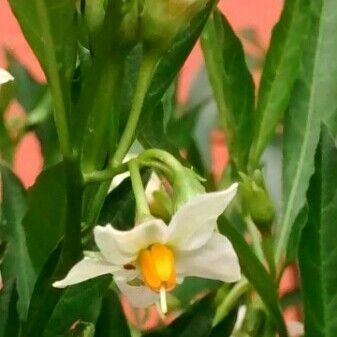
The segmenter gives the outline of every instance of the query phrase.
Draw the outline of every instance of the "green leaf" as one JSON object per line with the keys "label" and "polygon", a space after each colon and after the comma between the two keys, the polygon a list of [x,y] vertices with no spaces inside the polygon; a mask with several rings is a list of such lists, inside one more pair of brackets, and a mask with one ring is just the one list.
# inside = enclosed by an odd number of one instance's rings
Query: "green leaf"
{"label": "green leaf", "polygon": [[336,313],[337,311],[337,258],[336,239],[337,231],[336,225],[337,209],[337,181],[336,177],[337,153],[333,140],[324,128],[322,135],[321,145],[316,156],[316,171],[310,182],[310,186],[308,192],[308,202],[309,208],[308,221],[303,231],[300,247],[299,259],[300,267],[305,319],[305,337],[332,337],[336,335],[337,327]]}
{"label": "green leaf", "polygon": [[[28,308],[33,288],[35,277],[31,262],[27,250],[25,234],[22,225],[22,220],[27,208],[26,193],[21,183],[18,179],[5,164],[0,163],[3,191],[3,200],[1,206],[2,210],[1,225],[0,229],[4,236],[4,239],[7,243],[7,248],[1,268],[3,271],[4,281],[11,279],[15,279],[19,298],[18,303],[18,310],[20,319],[26,319]],[[0,297],[6,296],[6,290],[3,296],[0,292]]]}
{"label": "green leaf", "polygon": [[206,64],[210,80],[219,112],[222,125],[229,140],[232,159],[240,170],[245,170],[248,158],[250,144],[253,136],[252,129],[254,102],[254,84],[250,73],[245,62],[245,57],[241,42],[234,32],[229,23],[219,10],[215,10],[209,20],[203,32],[201,41]]}
{"label": "green leaf", "polygon": [[66,208],[66,194],[65,189],[64,166],[62,162],[42,172],[37,179],[35,184],[28,192],[28,210],[23,220],[24,229],[25,229],[28,250],[34,269],[38,275],[41,271],[49,256],[58,244],[63,234]]}
{"label": "green leaf", "polygon": [[218,222],[219,226],[219,230],[222,234],[227,236],[231,242],[239,258],[240,265],[243,273],[249,281],[252,284],[266,306],[278,330],[281,337],[288,335],[286,327],[283,318],[277,294],[276,286],[264,267],[253,252],[237,229],[232,226],[224,216],[221,216]]}
{"label": "green leaf", "polygon": [[76,34],[77,30],[76,23],[76,2],[71,0],[35,0],[28,2],[24,0],[10,0],[9,2],[25,36],[40,62],[48,80],[53,99],[55,110],[55,122],[59,130],[63,130],[60,139],[61,147],[67,156],[71,156],[70,141],[70,137],[67,131],[67,126],[71,108],[70,86],[76,61]]}
{"label": "green leaf", "polygon": [[9,64],[9,69],[10,73],[14,76],[15,80],[13,83],[14,95],[17,100],[27,112],[28,112],[35,108],[37,104],[46,92],[47,88],[46,85],[38,82],[33,78],[27,70],[13,55],[9,53],[7,57]]}
{"label": "green leaf", "polygon": [[131,337],[129,327],[121,305],[120,300],[118,296],[114,290],[109,289],[103,299],[101,311],[100,315],[97,321],[96,328],[96,332],[95,337]]}
{"label": "green leaf", "polygon": [[266,145],[272,136],[278,123],[282,117],[289,103],[292,89],[297,76],[303,49],[308,34],[309,12],[310,1],[304,0],[286,0],[284,6],[283,12],[279,21],[273,30],[272,37],[269,49],[267,53],[259,90],[256,114],[254,143],[253,143],[250,160],[251,167],[255,168]]}
{"label": "green leaf", "polygon": [[284,213],[279,228],[276,245],[276,258],[280,263],[285,256],[289,238],[295,219],[305,203],[305,196],[311,176],[314,170],[314,154],[319,138],[320,123],[331,110],[331,104],[334,108],[337,103],[337,97],[334,93],[336,84],[330,78],[330,69],[321,68],[323,63],[330,62],[329,58],[325,59],[324,55],[328,57],[330,52],[334,55],[333,50],[323,53],[321,49],[325,34],[324,29],[331,19],[335,18],[332,1],[314,0],[311,3],[311,22],[309,36],[304,53],[301,69],[294,91],[289,110],[286,115],[285,123],[284,142],[283,187],[283,205]]}
{"label": "green leaf", "polygon": [[43,336],[48,337],[63,335],[78,321],[93,323],[95,323],[98,317],[101,307],[102,298],[106,291],[112,280],[111,275],[105,275],[100,277],[77,284],[66,289],[55,308],[45,329]]}
{"label": "green leaf", "polygon": [[210,337],[228,337],[232,336],[232,332],[237,321],[238,317],[237,312],[238,314],[238,310],[236,308],[232,310],[231,310],[228,315],[215,326],[212,330],[209,336]]}
{"label": "green leaf", "polygon": [[185,312],[171,323],[171,324],[164,328],[159,330],[143,334],[143,337],[191,337],[189,336],[198,337],[208,337],[210,333],[212,326],[212,322],[214,314],[215,308],[212,295],[209,295],[204,298],[193,305]]}
{"label": "green leaf", "polygon": [[142,116],[145,117],[147,113],[151,112],[153,108],[157,106],[163,96],[175,78],[199,37],[202,30],[216,2],[215,0],[210,0],[207,4],[191,21],[176,37],[172,45],[168,51],[159,62],[152,80],[151,84],[144,102]]}
{"label": "green leaf", "polygon": [[[108,194],[104,201],[99,217],[98,224],[102,225],[106,225],[108,223],[112,224],[113,227],[120,230],[128,230],[134,228],[135,214],[135,199],[130,178],[128,177]],[[144,184],[146,184],[150,176],[150,172],[146,171],[143,175],[142,179]]]}
{"label": "green leaf", "polygon": [[37,279],[34,289],[29,308],[28,317],[26,323],[23,327],[21,337],[40,337],[44,328],[48,321],[52,311],[62,293],[59,289],[54,288],[51,286],[52,282],[56,280],[54,274],[58,262],[59,260],[62,246],[60,243],[55,250],[49,256],[47,261]]}
{"label": "green leaf", "polygon": [[18,336],[20,324],[17,309],[17,305],[18,295],[13,281],[7,278],[3,280],[4,282],[4,288],[1,289],[0,304],[0,336],[3,337],[9,336],[14,337]]}

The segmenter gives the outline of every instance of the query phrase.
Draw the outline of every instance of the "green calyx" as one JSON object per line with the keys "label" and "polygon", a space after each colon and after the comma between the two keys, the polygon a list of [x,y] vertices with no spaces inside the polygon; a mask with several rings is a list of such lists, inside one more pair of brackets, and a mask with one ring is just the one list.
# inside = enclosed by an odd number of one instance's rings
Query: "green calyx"
{"label": "green calyx", "polygon": [[275,214],[274,208],[268,192],[265,186],[262,174],[260,170],[255,170],[252,176],[248,176],[240,172],[241,181],[240,186],[240,192],[242,200],[242,204],[244,211],[250,215],[253,221],[256,225],[262,234],[269,232],[274,218]]}

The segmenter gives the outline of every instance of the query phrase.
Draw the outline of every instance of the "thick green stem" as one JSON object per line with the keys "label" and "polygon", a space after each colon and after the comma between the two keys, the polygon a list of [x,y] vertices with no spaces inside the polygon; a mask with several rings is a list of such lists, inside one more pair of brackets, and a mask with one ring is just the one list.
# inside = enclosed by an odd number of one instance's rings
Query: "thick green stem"
{"label": "thick green stem", "polygon": [[215,326],[225,317],[229,314],[229,313],[235,306],[240,297],[249,290],[251,286],[247,279],[244,278],[232,288],[221,304],[218,307],[216,311],[215,316],[213,320],[213,326]]}
{"label": "thick green stem", "polygon": [[111,166],[114,167],[120,165],[129,149],[132,144],[142,109],[146,93],[151,82],[156,63],[157,63],[157,55],[145,54],[141,64],[139,72],[136,86],[129,118],[115,153],[111,161]]}
{"label": "thick green stem", "polygon": [[34,0],[34,4],[41,24],[40,27],[45,45],[44,49],[45,53],[46,72],[52,95],[55,109],[54,117],[59,139],[61,150],[65,158],[69,159],[73,158],[74,155],[71,143],[69,128],[67,117],[67,108],[64,95],[62,88],[61,79],[57,69],[59,69],[58,62],[56,58],[56,52],[52,36],[50,24],[48,17],[49,17],[45,2],[38,0]]}
{"label": "thick green stem", "polygon": [[147,201],[143,184],[138,164],[136,160],[131,160],[128,165],[129,167],[130,174],[132,185],[133,190],[136,202],[137,216],[138,221],[142,222],[143,221],[147,219],[152,216],[151,215],[150,210]]}

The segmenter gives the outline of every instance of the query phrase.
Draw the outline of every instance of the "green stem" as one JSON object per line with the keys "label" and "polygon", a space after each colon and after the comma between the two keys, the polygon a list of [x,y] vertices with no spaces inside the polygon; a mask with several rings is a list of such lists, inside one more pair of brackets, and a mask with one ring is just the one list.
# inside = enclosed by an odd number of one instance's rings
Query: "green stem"
{"label": "green stem", "polygon": [[136,86],[129,118],[114,155],[111,160],[111,166],[114,167],[120,165],[129,149],[132,144],[142,109],[145,97],[148,89],[151,82],[156,63],[157,63],[157,55],[145,54],[141,64],[139,72]]}
{"label": "green stem", "polygon": [[127,163],[124,163],[119,166],[115,168],[113,168],[109,167],[103,170],[96,170],[89,173],[84,173],[83,176],[84,184],[88,184],[96,182],[104,182],[109,180],[110,181],[117,175],[126,172],[128,169]]}
{"label": "green stem", "polygon": [[215,316],[213,320],[213,327],[217,325],[224,317],[226,317],[235,306],[240,297],[249,290],[251,286],[247,279],[243,278],[242,280],[233,287],[223,301],[218,307],[216,311]]}
{"label": "green stem", "polygon": [[41,24],[40,29],[42,33],[45,45],[44,52],[45,50],[45,55],[46,71],[53,99],[55,110],[54,117],[61,150],[65,158],[69,159],[73,158],[74,155],[71,143],[67,119],[67,110],[62,89],[61,80],[58,71],[58,63],[56,57],[56,52],[53,41],[50,24],[48,19],[49,15],[44,1],[39,0],[35,0],[34,3]]}
{"label": "green stem", "polygon": [[165,164],[168,168],[172,169],[173,172],[178,174],[183,172],[182,170],[183,166],[182,165],[174,156],[167,152],[163,150],[159,149],[150,149],[146,150],[141,154],[138,157],[140,161],[148,161],[158,160]]}
{"label": "green stem", "polygon": [[263,250],[261,244],[259,232],[255,225],[250,216],[245,216],[244,219],[252,239],[252,243],[253,249],[256,255],[261,262],[263,262],[264,258]]}
{"label": "green stem", "polygon": [[142,180],[140,173],[138,164],[136,160],[131,160],[128,164],[129,168],[132,185],[133,190],[136,202],[137,216],[138,220],[141,222],[147,219],[152,216],[151,215],[150,210],[147,202],[144,188]]}
{"label": "green stem", "polygon": [[265,257],[268,263],[268,264],[270,272],[274,280],[277,277],[275,256],[274,253],[274,243],[271,234],[268,234],[264,236],[262,243],[262,245]]}

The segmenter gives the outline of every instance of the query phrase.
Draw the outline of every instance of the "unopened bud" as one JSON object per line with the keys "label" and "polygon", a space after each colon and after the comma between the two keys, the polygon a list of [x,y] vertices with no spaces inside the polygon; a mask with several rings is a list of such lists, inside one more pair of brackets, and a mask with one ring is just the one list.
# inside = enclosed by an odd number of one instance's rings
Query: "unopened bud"
{"label": "unopened bud", "polygon": [[265,186],[262,174],[260,170],[256,170],[251,177],[247,176],[240,172],[241,180],[240,187],[240,191],[242,199],[242,203],[243,207],[246,211],[251,217],[254,222],[259,229],[261,233],[269,232],[271,226],[275,215],[274,208],[268,192]]}
{"label": "unopened bud", "polygon": [[141,20],[141,35],[145,45],[151,48],[157,49],[161,51],[167,49],[176,35],[183,27],[189,23],[193,16],[207,4],[208,0],[143,0],[143,8]]}

